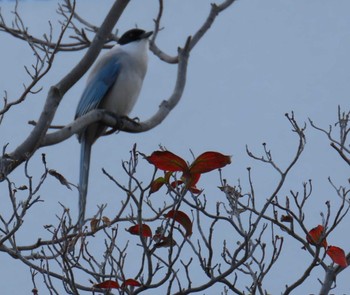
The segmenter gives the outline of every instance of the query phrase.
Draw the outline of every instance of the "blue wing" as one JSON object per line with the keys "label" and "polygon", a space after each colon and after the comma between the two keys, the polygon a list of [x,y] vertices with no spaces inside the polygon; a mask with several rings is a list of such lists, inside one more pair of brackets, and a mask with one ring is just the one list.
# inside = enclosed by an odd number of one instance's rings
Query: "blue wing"
{"label": "blue wing", "polygon": [[99,68],[97,72],[92,74],[92,77],[86,86],[77,107],[75,118],[77,118],[83,115],[94,109],[98,108],[101,102],[104,97],[114,84],[117,79],[121,69],[121,65],[118,61],[118,58],[114,57],[116,58],[111,58],[103,65]]}

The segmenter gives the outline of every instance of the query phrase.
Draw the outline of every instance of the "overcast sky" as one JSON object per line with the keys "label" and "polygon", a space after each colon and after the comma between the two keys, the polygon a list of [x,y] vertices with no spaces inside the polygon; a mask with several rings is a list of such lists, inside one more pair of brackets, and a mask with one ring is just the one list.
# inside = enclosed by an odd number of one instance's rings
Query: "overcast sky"
{"label": "overcast sky", "polygon": [[[190,148],[196,156],[209,149],[233,156],[233,163],[222,171],[232,186],[240,180],[244,191],[248,191],[246,167],[251,167],[257,195],[264,201],[274,189],[278,176],[271,168],[249,158],[244,150],[247,144],[257,155],[263,152],[261,143],[266,142],[271,150],[277,163],[284,169],[293,157],[298,141],[284,115],[292,110],[301,125],[310,118],[323,128],[336,122],[338,104],[345,111],[349,111],[350,25],[350,1],[302,0],[287,1],[269,0],[240,0],[222,14],[191,54],[187,84],[182,100],[161,126],[143,134],[120,134],[101,139],[93,146],[87,214],[92,215],[96,209],[96,205],[113,201],[116,188],[101,172],[102,167],[121,179],[125,178],[119,163],[129,158],[129,151],[136,142],[140,151],[148,155],[161,145],[191,161]],[[314,189],[305,223],[309,229],[321,223],[320,213],[328,199],[334,206],[340,202],[327,180],[330,176],[337,185],[346,185],[350,169],[328,144],[327,137],[307,125],[307,145],[300,161],[292,171],[283,191],[287,195],[290,190],[301,191],[303,182],[313,178]],[[0,126],[0,146],[9,143],[8,151],[12,151],[28,134],[32,128],[26,121],[38,119],[48,90],[76,64],[83,52],[71,53],[60,53],[51,71],[40,85],[44,88],[40,95],[31,97],[23,104],[14,108]],[[159,47],[174,55],[177,47],[183,45],[187,36],[193,34],[208,14],[212,0],[166,1],[163,22],[164,29],[159,35]],[[139,100],[131,116],[146,119],[156,111],[160,102],[171,94],[175,82],[176,66],[164,64],[150,53],[149,68]],[[1,50],[0,61],[1,67],[0,92],[7,90],[10,98],[15,98],[22,91],[22,83],[28,80],[22,65],[31,65],[33,57],[28,45],[1,33],[0,38]],[[38,151],[29,165],[30,171],[39,178],[41,152],[46,153],[49,167],[62,173],[71,182],[78,183],[80,146],[73,136],[64,143]],[[69,191],[54,179],[49,179],[43,188],[41,194],[45,202],[32,210],[41,216],[30,221],[34,228],[54,221],[54,216],[60,212],[59,201],[76,213],[78,192]],[[48,19],[57,26],[56,1],[28,1],[20,1],[19,10],[31,33],[39,36],[48,31]],[[2,254],[0,261],[0,289],[5,294],[28,293],[32,286],[28,270]],[[271,294],[278,294],[286,284],[290,284],[304,261],[312,261],[310,256],[297,260],[302,250],[298,247],[291,247],[273,272],[280,279],[270,278],[265,286]],[[121,33],[135,25],[151,31],[157,11],[157,1],[132,1],[117,25]],[[66,124],[71,122],[86,79],[86,75],[66,95],[54,120],[54,124]],[[78,3],[77,10],[83,17],[97,25],[102,21],[113,1],[83,0]],[[349,252],[348,218],[327,240]],[[217,192],[218,176],[215,172],[202,178],[200,184],[205,190],[215,203],[222,195]],[[349,293],[348,269],[338,277],[336,294]],[[312,276],[300,290],[304,294],[320,291],[316,276]],[[1,12],[10,21],[14,1],[0,1]],[[21,167],[10,176],[20,183],[24,171]],[[36,242],[28,226],[29,235],[23,232],[22,241]],[[21,274],[16,284],[10,284],[14,271]],[[1,197],[7,197],[6,184],[0,183]]]}

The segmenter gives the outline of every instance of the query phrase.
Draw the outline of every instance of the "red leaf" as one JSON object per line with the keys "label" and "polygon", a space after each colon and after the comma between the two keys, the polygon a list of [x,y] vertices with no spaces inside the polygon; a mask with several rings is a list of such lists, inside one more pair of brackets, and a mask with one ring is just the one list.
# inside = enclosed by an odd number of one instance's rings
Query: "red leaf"
{"label": "red leaf", "polygon": [[334,246],[329,246],[326,252],[330,257],[333,261],[335,263],[339,265],[344,268],[348,266],[347,260],[346,257],[344,250],[338,247]]}
{"label": "red leaf", "polygon": [[182,180],[178,180],[171,182],[171,184],[170,184],[173,189],[174,187],[174,189],[178,186],[184,183]]}
{"label": "red leaf", "polygon": [[150,189],[150,193],[153,193],[159,190],[165,183],[165,178],[163,177],[158,177],[158,178],[154,180],[151,184]]}
{"label": "red leaf", "polygon": [[150,188],[150,193],[153,193],[159,190],[164,184],[169,183],[169,180],[173,172],[169,172],[169,171],[165,173],[164,177],[159,177],[152,182]]}
{"label": "red leaf", "polygon": [[188,175],[183,175],[181,178],[181,180],[173,181],[171,184],[172,187],[175,188],[179,185],[186,183],[187,187],[195,187],[196,184],[200,178],[200,174],[196,174],[190,175],[190,174]]}
{"label": "red leaf", "polygon": [[318,225],[318,226],[314,228],[309,231],[309,235],[306,236],[307,242],[313,245],[319,245],[319,243],[322,247],[327,248],[327,243],[326,239],[322,239],[324,240],[321,242],[321,237],[324,233],[324,228],[322,225]]}
{"label": "red leaf", "polygon": [[[187,189],[194,194],[199,194],[203,191],[199,189],[194,185],[192,185],[192,186]],[[177,180],[179,181],[175,181],[170,184],[173,188],[175,188],[179,185],[183,184],[184,182],[181,180]]]}
{"label": "red leaf", "polygon": [[201,174],[193,173],[191,173],[190,171],[189,176],[183,175],[183,178],[187,179],[187,186],[190,187],[194,187],[196,185],[200,178]]}
{"label": "red leaf", "polygon": [[231,158],[232,157],[221,154],[221,153],[209,151],[202,154],[198,157],[195,160],[192,164],[191,163],[190,170],[191,174],[200,174],[205,173],[211,171],[215,169],[221,168],[231,163]]}
{"label": "red leaf", "polygon": [[196,195],[201,193],[203,191],[199,189],[195,186],[191,186],[189,189],[190,192]]}
{"label": "red leaf", "polygon": [[174,172],[178,171],[182,171],[184,172],[188,170],[188,166],[186,162],[180,157],[168,151],[156,151],[152,153],[152,155],[147,157],[147,160],[152,164],[156,166],[157,168],[162,170]]}
{"label": "red leaf", "polygon": [[185,213],[181,211],[171,210],[164,216],[167,218],[172,218],[179,223],[185,228],[186,232],[185,236],[187,237],[191,235],[192,233],[192,223],[190,219]]}
{"label": "red leaf", "polygon": [[127,286],[142,286],[140,285],[142,284],[137,281],[133,279],[126,279],[122,285],[123,289],[124,288]]}
{"label": "red leaf", "polygon": [[132,226],[128,229],[126,230],[130,233],[134,235],[140,235],[140,234],[144,237],[152,237],[152,232],[150,228],[147,224],[141,224],[141,229],[138,223],[137,225]]}
{"label": "red leaf", "polygon": [[108,280],[98,284],[94,284],[95,289],[96,288],[107,289],[117,289],[121,287],[119,286],[118,282],[112,280]]}

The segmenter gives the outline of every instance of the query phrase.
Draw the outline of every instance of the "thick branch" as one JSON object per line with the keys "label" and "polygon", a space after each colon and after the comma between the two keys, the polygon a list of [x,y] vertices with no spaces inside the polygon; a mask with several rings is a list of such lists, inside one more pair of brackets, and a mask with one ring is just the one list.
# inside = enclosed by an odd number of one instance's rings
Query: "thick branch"
{"label": "thick branch", "polygon": [[3,180],[5,176],[31,156],[39,147],[54,117],[54,115],[64,95],[87,71],[97,57],[105,41],[121,15],[130,0],[119,0],[115,2],[96,35],[89,49],[77,65],[60,81],[56,85],[52,86],[49,92],[42,112],[36,126],[24,142],[18,146],[16,150],[10,154],[0,158],[0,180]]}

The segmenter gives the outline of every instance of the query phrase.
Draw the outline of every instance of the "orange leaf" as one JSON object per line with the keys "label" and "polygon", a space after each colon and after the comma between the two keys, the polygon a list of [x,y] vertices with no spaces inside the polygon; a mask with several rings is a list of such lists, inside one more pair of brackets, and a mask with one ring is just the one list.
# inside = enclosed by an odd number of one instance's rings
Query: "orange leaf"
{"label": "orange leaf", "polygon": [[333,261],[335,263],[339,265],[344,268],[348,266],[347,260],[346,257],[344,250],[338,247],[334,246],[329,246],[326,252],[330,257]]}
{"label": "orange leaf", "polygon": [[308,242],[309,243],[313,245],[319,245],[319,243],[322,247],[327,248],[327,243],[326,239],[322,239],[324,240],[321,242],[321,238],[324,233],[324,228],[322,225],[318,225],[318,226],[310,230],[306,238]]}
{"label": "orange leaf", "polygon": [[142,286],[140,285],[142,284],[137,281],[133,279],[126,279],[122,285],[123,289],[124,288],[127,286]]}
{"label": "orange leaf", "polygon": [[156,168],[167,171],[175,172],[178,171],[186,171],[188,170],[188,166],[186,162],[180,157],[168,151],[156,151],[152,153],[152,155],[147,157],[146,159],[152,164],[156,166]]}
{"label": "orange leaf", "polygon": [[98,284],[94,284],[95,289],[96,288],[107,289],[117,289],[121,287],[119,286],[118,282],[112,280],[108,280]]}
{"label": "orange leaf", "polygon": [[231,158],[232,157],[221,154],[221,153],[209,151],[204,153],[197,157],[193,163],[191,164],[190,169],[191,174],[200,174],[205,173],[211,171],[215,169],[221,168],[231,163]]}
{"label": "orange leaf", "polygon": [[187,237],[191,235],[192,233],[192,223],[190,219],[185,213],[181,211],[171,210],[164,216],[167,218],[172,218],[179,223],[185,228],[186,232],[185,236]]}
{"label": "orange leaf", "polygon": [[138,223],[137,225],[132,226],[128,229],[126,230],[130,233],[134,235],[140,235],[140,234],[144,237],[152,237],[152,232],[150,228],[147,224],[141,224],[141,228]]}

